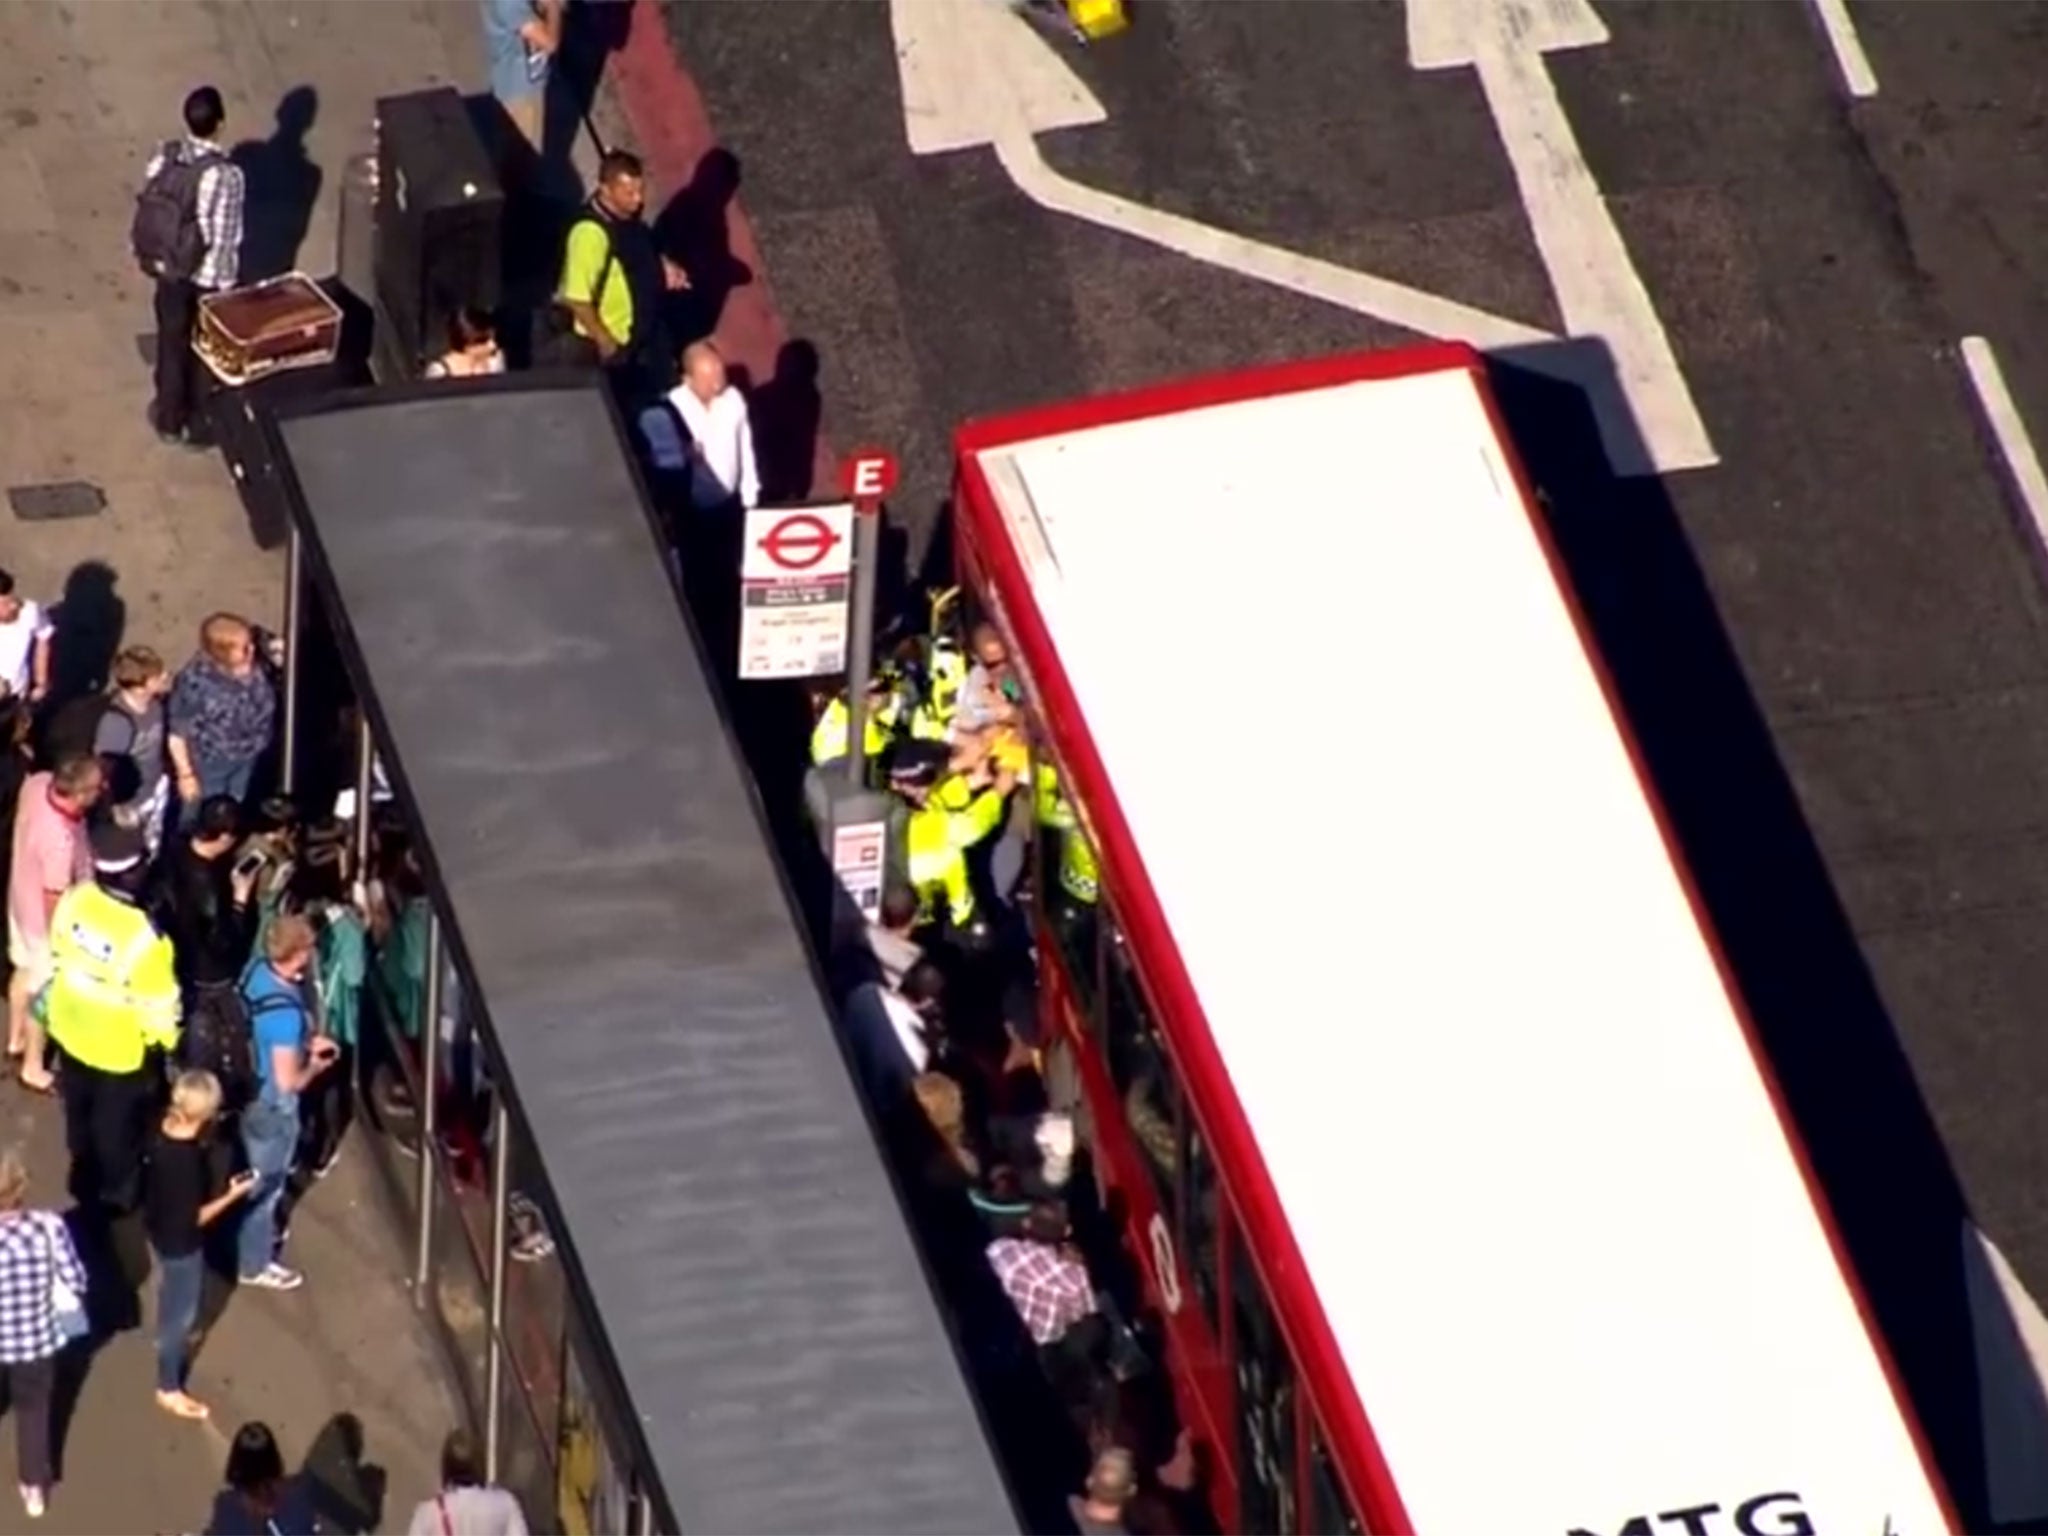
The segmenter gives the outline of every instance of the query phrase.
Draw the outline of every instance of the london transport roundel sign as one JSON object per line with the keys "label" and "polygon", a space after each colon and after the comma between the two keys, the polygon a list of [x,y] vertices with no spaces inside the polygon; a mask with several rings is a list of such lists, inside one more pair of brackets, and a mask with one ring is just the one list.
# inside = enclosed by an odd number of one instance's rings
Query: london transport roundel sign
{"label": "london transport roundel sign", "polygon": [[1162,1214],[1154,1213],[1148,1227],[1151,1253],[1162,1303],[1169,1314],[1178,1314],[1183,1300],[1171,1236]]}
{"label": "london transport roundel sign", "polygon": [[775,523],[759,541],[759,546],[776,566],[794,573],[810,570],[827,560],[841,541],[840,536],[822,519],[809,513],[795,512]]}

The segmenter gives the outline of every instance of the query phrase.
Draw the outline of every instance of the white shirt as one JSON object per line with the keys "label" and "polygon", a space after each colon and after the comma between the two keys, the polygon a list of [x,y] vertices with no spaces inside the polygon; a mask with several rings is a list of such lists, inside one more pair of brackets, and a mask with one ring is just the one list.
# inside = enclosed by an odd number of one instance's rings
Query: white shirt
{"label": "white shirt", "polygon": [[35,645],[50,638],[54,630],[43,608],[36,602],[24,599],[19,613],[13,621],[0,624],[0,682],[5,684],[5,693],[25,695],[32,681],[32,656]]}
{"label": "white shirt", "polygon": [[881,996],[883,1008],[914,1074],[922,1074],[929,1064],[930,1052],[923,1036],[923,1020],[913,1005],[891,989],[882,989]]}
{"label": "white shirt", "polygon": [[693,441],[691,501],[700,508],[715,507],[737,494],[744,507],[751,509],[759,503],[759,480],[747,404],[740,391],[728,385],[707,404],[684,383],[667,396]]}

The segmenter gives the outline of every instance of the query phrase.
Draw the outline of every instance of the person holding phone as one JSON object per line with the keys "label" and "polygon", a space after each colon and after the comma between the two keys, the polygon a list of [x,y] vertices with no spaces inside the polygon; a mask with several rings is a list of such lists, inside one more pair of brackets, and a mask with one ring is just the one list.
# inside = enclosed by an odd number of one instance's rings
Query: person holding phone
{"label": "person holding phone", "polygon": [[168,1107],[149,1150],[145,1179],[144,1224],[159,1277],[156,1403],[180,1419],[207,1419],[210,1409],[185,1391],[185,1378],[204,1282],[204,1232],[256,1188],[257,1176],[250,1172],[237,1174],[218,1190],[210,1131],[221,1107],[222,1087],[210,1072],[190,1070],[179,1073],[172,1084]]}
{"label": "person holding phone", "polygon": [[258,1084],[254,1100],[241,1114],[241,1138],[251,1168],[258,1176],[237,1237],[240,1285],[273,1290],[294,1290],[303,1284],[304,1277],[278,1260],[278,1211],[298,1149],[301,1133],[300,1095],[339,1059],[335,1042],[315,1032],[303,984],[316,957],[317,935],[307,919],[294,913],[279,916],[263,935],[261,955],[244,972],[240,990],[248,1012]]}

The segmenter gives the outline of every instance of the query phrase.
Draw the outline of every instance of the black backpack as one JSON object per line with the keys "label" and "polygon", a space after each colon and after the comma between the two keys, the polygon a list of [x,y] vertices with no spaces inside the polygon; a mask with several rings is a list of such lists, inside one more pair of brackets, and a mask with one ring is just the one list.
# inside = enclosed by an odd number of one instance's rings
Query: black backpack
{"label": "black backpack", "polygon": [[190,280],[197,272],[206,252],[198,217],[199,184],[209,157],[194,155],[186,146],[171,141],[163,146],[161,165],[137,195],[131,230],[131,247],[144,275],[167,280]]}
{"label": "black backpack", "polygon": [[222,1086],[224,1113],[238,1113],[254,1099],[257,1087],[251,1015],[237,984],[219,984],[194,988],[193,1005],[178,1042],[178,1060],[184,1069],[211,1071]]}

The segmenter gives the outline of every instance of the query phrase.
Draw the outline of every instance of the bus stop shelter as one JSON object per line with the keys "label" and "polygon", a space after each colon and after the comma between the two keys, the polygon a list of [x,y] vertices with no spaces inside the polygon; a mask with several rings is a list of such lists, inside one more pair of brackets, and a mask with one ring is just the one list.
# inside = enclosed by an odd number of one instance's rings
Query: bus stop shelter
{"label": "bus stop shelter", "polygon": [[[616,412],[595,378],[530,376],[369,390],[289,408],[270,428],[292,520],[287,782],[354,782],[357,850],[369,853],[374,785],[386,781],[431,906],[418,1049],[396,1048],[419,1084],[438,1081],[445,1014],[468,1020],[491,1090],[481,1189],[464,1194],[436,1127],[437,1094],[417,1092],[419,1164],[390,1163],[416,1234],[420,1302],[438,1315],[499,1477],[526,1497],[530,1517],[574,1531],[1015,1531],[1017,1516],[841,1047],[753,791],[682,603]],[[508,1204],[529,1201],[556,1242],[546,1264],[507,1263]],[[341,689],[321,694],[298,661],[331,640]]]}

